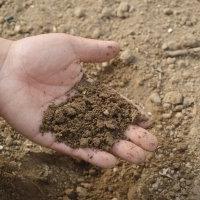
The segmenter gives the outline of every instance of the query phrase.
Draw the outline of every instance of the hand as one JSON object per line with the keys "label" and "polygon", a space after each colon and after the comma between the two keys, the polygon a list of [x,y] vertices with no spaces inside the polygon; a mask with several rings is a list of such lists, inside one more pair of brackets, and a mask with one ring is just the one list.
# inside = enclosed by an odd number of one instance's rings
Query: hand
{"label": "hand", "polygon": [[101,167],[110,167],[118,163],[115,155],[131,162],[136,163],[142,163],[145,159],[145,150],[152,151],[156,148],[157,144],[156,138],[145,130],[137,126],[132,126],[127,130],[125,134],[132,142],[123,140],[115,144],[110,153],[102,151],[89,149],[73,149],[62,143],[57,143],[51,133],[45,133],[44,135],[39,132],[39,127],[42,121],[43,112],[52,101],[63,101],[66,97],[65,93],[71,89],[75,84],[81,80],[82,74],[80,62],[101,62],[106,61],[116,56],[119,51],[119,47],[117,43],[113,42],[91,40],[59,33],[57,34],[47,34],[30,37],[20,40],[11,43],[3,65],[0,71],[0,112],[5,119],[17,130],[27,138],[36,143],[63,153],[67,155],[79,158]]}

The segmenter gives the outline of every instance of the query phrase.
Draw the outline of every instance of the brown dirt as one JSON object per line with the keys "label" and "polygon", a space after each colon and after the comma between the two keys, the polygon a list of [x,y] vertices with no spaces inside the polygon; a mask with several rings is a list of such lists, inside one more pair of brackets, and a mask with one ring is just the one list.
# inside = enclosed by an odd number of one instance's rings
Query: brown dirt
{"label": "brown dirt", "polygon": [[[90,0],[64,0],[60,1],[52,0],[42,0],[38,1],[28,0],[1,0],[0,5],[0,32],[2,37],[13,39],[17,39],[36,34],[52,32],[61,32],[99,39],[111,39],[119,42],[123,52],[127,50],[131,51],[134,56],[133,62],[128,65],[122,60],[93,65],[87,65],[85,69],[96,79],[104,82],[129,99],[141,102],[152,116],[154,120],[154,126],[149,130],[159,138],[159,147],[154,157],[150,157],[146,164],[142,166],[136,166],[121,162],[113,169],[103,170],[97,169],[83,162],[79,163],[67,157],[59,156],[26,140],[18,134],[1,118],[0,123],[0,161],[4,160],[1,169],[7,177],[5,182],[0,176],[0,199],[11,200],[22,199],[66,200],[70,199],[91,200],[136,200],[199,200],[200,194],[200,177],[199,173],[200,167],[200,125],[200,114],[199,110],[200,100],[200,76],[199,53],[182,55],[168,58],[167,55],[175,54],[177,50],[196,50],[192,47],[198,48],[200,35],[200,2],[196,0],[185,1],[175,0],[137,0],[133,1],[127,0],[127,5],[124,0],[100,0],[96,1]],[[172,103],[165,102],[166,97],[173,92],[182,96],[180,103],[176,98],[171,97]],[[75,8],[80,14],[74,13]],[[179,104],[174,104],[173,98]],[[7,171],[9,165],[12,169]]]}
{"label": "brown dirt", "polygon": [[41,132],[51,132],[55,134],[57,141],[65,143],[73,148],[86,147],[102,149],[103,150],[110,150],[113,144],[119,140],[124,138],[124,133],[130,124],[137,123],[141,116],[138,108],[129,102],[114,90],[104,84],[102,84],[98,81],[93,81],[91,78],[89,82],[85,77],[77,86],[72,89],[76,91],[76,94],[65,102],[58,105],[52,104],[48,108],[44,113],[43,119],[43,123],[40,128]]}

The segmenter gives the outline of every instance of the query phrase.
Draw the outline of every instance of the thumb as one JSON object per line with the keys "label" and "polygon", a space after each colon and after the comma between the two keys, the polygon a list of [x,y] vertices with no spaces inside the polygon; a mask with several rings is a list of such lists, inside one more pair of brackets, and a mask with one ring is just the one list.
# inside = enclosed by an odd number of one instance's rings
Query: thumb
{"label": "thumb", "polygon": [[107,61],[113,58],[118,54],[120,49],[118,43],[117,43],[113,41],[103,41],[91,39],[89,39],[78,37],[72,36],[72,40],[71,44],[73,45],[73,48],[77,57],[83,62],[102,62]]}

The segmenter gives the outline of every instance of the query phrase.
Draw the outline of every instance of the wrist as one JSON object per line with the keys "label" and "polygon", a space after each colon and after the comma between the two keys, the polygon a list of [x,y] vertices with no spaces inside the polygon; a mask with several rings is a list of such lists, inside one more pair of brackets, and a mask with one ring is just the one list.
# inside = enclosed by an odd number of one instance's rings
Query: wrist
{"label": "wrist", "polygon": [[11,45],[12,45],[13,41],[1,38],[0,39],[0,72],[4,64],[6,59]]}
{"label": "wrist", "polygon": [[2,116],[2,110],[4,106],[2,100],[2,99],[4,96],[2,93],[2,87],[1,87],[3,83],[2,80],[3,72],[2,74],[2,69],[4,65],[7,58],[8,53],[11,45],[12,45],[13,41],[4,39],[2,38],[0,38],[0,116]]}

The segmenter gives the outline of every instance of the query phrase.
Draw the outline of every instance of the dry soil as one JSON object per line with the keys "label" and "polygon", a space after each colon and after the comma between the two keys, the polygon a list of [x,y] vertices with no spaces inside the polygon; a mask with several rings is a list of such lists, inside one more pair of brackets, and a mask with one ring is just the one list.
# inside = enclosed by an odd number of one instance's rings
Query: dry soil
{"label": "dry soil", "polygon": [[1,37],[17,39],[36,34],[52,32],[62,32],[87,37],[115,40],[120,43],[122,50],[120,56],[120,60],[107,63],[85,66],[85,70],[95,79],[105,83],[131,100],[135,99],[144,104],[155,122],[150,131],[159,138],[159,147],[153,156],[149,156],[148,161],[142,166],[135,166],[121,161],[114,169],[101,170],[83,162],[75,161],[67,157],[60,156],[48,150],[33,144],[19,135],[1,119],[0,124],[0,198],[4,200],[36,200],[40,199],[49,200],[85,199],[94,200],[98,199],[123,200],[198,200],[200,196],[200,139],[199,132],[200,116],[199,112],[200,98],[200,66],[199,62],[200,30],[200,2],[196,0],[137,0],[133,1],[111,0],[59,0],[1,0],[0,5],[0,29]]}
{"label": "dry soil", "polygon": [[100,82],[84,77],[79,84],[76,85],[73,89],[75,92],[74,96],[57,105],[53,104],[48,107],[43,116],[43,122],[40,127],[41,133],[48,132],[53,133],[59,142],[63,142],[73,148],[95,148],[109,151],[115,142],[125,138],[124,132],[127,130],[130,124],[136,124],[141,117],[140,113],[137,107],[132,104],[122,97],[116,91]]}

